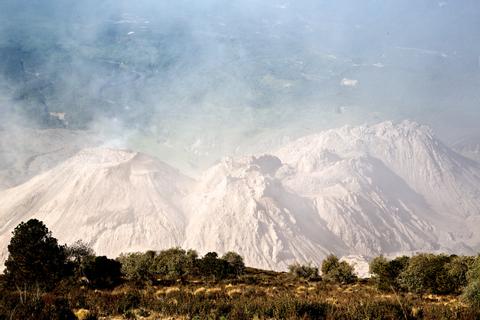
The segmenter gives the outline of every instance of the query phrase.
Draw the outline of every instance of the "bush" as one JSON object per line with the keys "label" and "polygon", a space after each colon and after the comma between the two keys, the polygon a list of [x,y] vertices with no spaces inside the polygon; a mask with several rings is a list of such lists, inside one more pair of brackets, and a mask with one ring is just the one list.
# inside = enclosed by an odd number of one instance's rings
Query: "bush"
{"label": "bush", "polygon": [[464,300],[472,306],[476,308],[480,308],[480,281],[476,280],[468,284],[464,291],[462,296]]}
{"label": "bush", "polygon": [[467,273],[467,280],[468,284],[464,290],[463,295],[464,300],[474,307],[480,310],[480,256],[477,256],[475,260],[470,264],[469,269]]}
{"label": "bush", "polygon": [[118,261],[108,258],[104,256],[100,256],[92,259],[86,262],[84,267],[82,271],[85,276],[88,280],[91,287],[96,288],[111,288],[117,285],[121,282],[121,265]]}
{"label": "bush", "polygon": [[468,282],[477,281],[477,280],[480,281],[480,256],[477,256],[471,263],[469,266],[469,269],[467,273],[467,280]]}
{"label": "bush", "polygon": [[346,284],[354,283],[357,279],[357,277],[354,273],[354,268],[345,261],[340,262],[338,258],[334,255],[329,255],[322,263],[321,272],[322,270],[322,278],[328,281],[337,283]]}
{"label": "bush", "polygon": [[166,250],[160,251],[155,258],[155,273],[168,279],[182,279],[188,275],[193,268],[191,258],[188,256],[186,251],[180,248],[174,248]]}
{"label": "bush", "polygon": [[434,293],[445,294],[455,291],[455,284],[453,279],[449,275],[447,271],[447,265],[451,260],[451,258],[445,255],[424,254],[420,254],[410,258],[407,268],[399,275],[399,282],[402,287],[410,292],[419,293]]}
{"label": "bush", "polygon": [[74,265],[79,266],[84,262],[90,259],[95,257],[95,253],[93,249],[81,240],[78,240],[72,244],[65,246],[65,250],[68,261],[74,264]]}
{"label": "bush", "polygon": [[87,245],[83,241],[79,240],[72,244],[65,247],[66,257],[67,255],[67,260],[73,272],[74,277],[79,278],[83,276],[82,271],[85,263],[95,257],[95,253],[92,248]]}
{"label": "bush", "polygon": [[231,275],[235,274],[234,273],[229,263],[223,259],[219,259],[217,253],[213,252],[208,252],[203,258],[199,260],[199,266],[200,272],[202,276],[209,276],[214,278],[215,280],[224,279]]}
{"label": "bush", "polygon": [[371,261],[369,266],[369,270],[372,275],[372,279],[380,290],[386,290],[399,289],[398,277],[408,264],[409,258],[405,256],[399,257],[393,260],[389,261],[385,257],[381,256],[377,257]]}
{"label": "bush", "polygon": [[297,263],[296,263],[294,264],[293,264],[288,267],[289,271],[289,273],[293,275],[296,278],[300,278],[312,281],[315,281],[320,279],[319,272],[318,268],[316,267],[311,266],[311,264],[305,265],[301,265]]}
{"label": "bush", "polygon": [[49,290],[53,288],[61,279],[68,275],[69,271],[65,247],[58,245],[57,239],[55,239],[45,225],[40,220],[32,219],[18,225],[13,232],[13,236],[8,247],[9,255],[5,263],[5,274],[7,281],[21,288],[36,287]]}
{"label": "bush", "polygon": [[463,288],[467,286],[468,282],[467,276],[468,272],[474,264],[475,260],[473,257],[465,256],[452,256],[450,262],[446,263],[445,268],[449,278],[452,283],[452,290],[456,292]]}
{"label": "bush", "polygon": [[122,265],[121,269],[122,273],[128,281],[131,281],[140,284],[146,282],[153,282],[156,278],[156,253],[152,251],[148,251],[145,253],[137,253],[123,254],[117,259]]}
{"label": "bush", "polygon": [[242,257],[238,254],[234,252],[227,252],[227,253],[223,255],[222,259],[226,261],[230,266],[231,267],[231,271],[237,276],[241,275],[244,273],[245,269],[245,265]]}

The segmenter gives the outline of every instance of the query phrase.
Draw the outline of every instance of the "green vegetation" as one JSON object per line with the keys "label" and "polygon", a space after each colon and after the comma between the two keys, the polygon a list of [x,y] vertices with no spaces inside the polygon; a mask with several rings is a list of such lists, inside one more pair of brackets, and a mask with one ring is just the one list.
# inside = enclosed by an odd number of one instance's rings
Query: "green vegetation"
{"label": "green vegetation", "polygon": [[6,274],[0,277],[0,319],[239,319],[480,319],[480,257],[473,257],[421,254],[411,257],[401,257],[390,260],[381,256],[373,259],[370,265],[372,279],[357,279],[352,266],[333,255],[328,256],[322,263],[320,277],[318,268],[312,265],[291,264],[288,273],[261,270],[245,267],[242,257],[231,251],[220,257],[213,251],[201,257],[195,251],[176,248],[155,252],[122,254],[116,261],[96,254],[85,243],[78,242],[70,246],[60,246],[43,223],[37,220],[31,220],[19,225],[14,231],[10,246]]}
{"label": "green vegetation", "polygon": [[340,261],[337,257],[333,255],[328,255],[322,264],[321,270],[322,272],[322,276],[324,280],[336,283],[345,284],[349,284],[353,283],[358,279],[354,273],[354,268],[345,261]]}
{"label": "green vegetation", "polygon": [[407,266],[409,262],[409,258],[405,256],[399,257],[389,261],[385,257],[381,256],[373,259],[370,263],[370,272],[372,275],[372,279],[376,285],[380,290],[390,291],[391,290],[400,290],[399,275],[404,271]]}
{"label": "green vegetation", "polygon": [[39,220],[33,219],[26,222],[22,223],[15,228],[11,241],[8,247],[9,255],[5,263],[5,277],[7,282],[21,288],[35,288],[48,290],[53,288],[62,278],[68,274],[67,254],[64,246],[60,246],[45,225]]}
{"label": "green vegetation", "polygon": [[305,265],[301,265],[297,263],[295,263],[289,266],[289,273],[292,274],[295,278],[308,280],[313,281],[317,281],[321,279],[319,275],[319,271],[317,267],[312,266],[311,264]]}

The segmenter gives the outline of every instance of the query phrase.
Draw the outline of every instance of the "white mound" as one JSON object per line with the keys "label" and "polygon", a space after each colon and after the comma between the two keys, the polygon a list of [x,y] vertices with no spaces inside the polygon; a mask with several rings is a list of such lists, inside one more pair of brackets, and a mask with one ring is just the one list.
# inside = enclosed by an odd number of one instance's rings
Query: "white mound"
{"label": "white mound", "polygon": [[294,261],[321,261],[325,255],[333,251],[340,253],[348,252],[342,241],[327,229],[325,221],[318,215],[311,201],[285,190],[281,182],[275,175],[282,165],[278,157],[266,156],[245,158],[237,161],[227,159],[206,172],[199,182],[195,191],[189,199],[191,219],[186,232],[186,247],[197,248],[202,252],[215,251],[222,253],[232,250],[237,252],[243,256],[247,265],[264,268],[285,269]]}
{"label": "white mound", "polygon": [[[381,243],[380,252],[408,249],[419,250],[447,247],[460,242],[476,249],[480,240],[467,225],[467,221],[477,221],[480,214],[480,166],[456,153],[436,139],[428,128],[409,121],[405,121],[397,125],[387,122],[372,126],[358,127],[345,127],[302,138],[281,148],[276,155],[294,168],[294,173],[284,181],[300,195],[316,198],[318,203],[338,208],[319,207],[319,211],[329,223],[331,229],[344,234],[343,238],[348,238],[362,231],[363,226],[370,226],[370,231],[363,229],[378,239],[375,243]],[[360,221],[348,216],[353,210]],[[376,247],[366,244],[367,251]],[[351,243],[359,243],[356,237]],[[389,239],[394,240],[388,248]],[[336,211],[338,217],[331,217]],[[345,224],[356,224],[349,227]]]}
{"label": "white mound", "polygon": [[125,251],[177,246],[182,244],[186,221],[181,206],[182,201],[190,181],[176,170],[161,162],[134,152],[98,148],[100,149],[86,149],[59,166],[34,178],[22,185],[5,191],[0,194],[0,243],[4,252],[12,230],[17,224],[32,217],[42,220],[62,242],[70,243],[80,239],[87,242],[100,254],[115,256]]}

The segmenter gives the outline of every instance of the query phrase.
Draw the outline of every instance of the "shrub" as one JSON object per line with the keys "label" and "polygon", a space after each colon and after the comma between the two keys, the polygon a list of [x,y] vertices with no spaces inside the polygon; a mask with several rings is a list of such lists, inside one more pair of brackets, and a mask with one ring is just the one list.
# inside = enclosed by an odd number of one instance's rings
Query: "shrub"
{"label": "shrub", "polygon": [[455,285],[452,279],[447,272],[446,265],[450,262],[451,258],[445,255],[424,254],[420,254],[410,258],[407,268],[399,275],[399,282],[402,287],[411,292],[418,293],[438,293],[443,294],[453,292],[455,289]]}
{"label": "shrub", "polygon": [[474,264],[475,260],[473,257],[463,256],[452,256],[450,262],[446,263],[445,268],[449,278],[452,283],[452,290],[456,292],[468,285],[467,274],[470,269]]}
{"label": "shrub", "polygon": [[234,252],[227,252],[227,253],[223,255],[222,259],[226,261],[230,266],[231,267],[231,271],[237,276],[238,276],[244,273],[245,269],[245,265],[242,257],[238,254]]}
{"label": "shrub", "polygon": [[8,247],[9,255],[5,263],[5,274],[7,281],[19,287],[38,287],[42,289],[51,289],[64,277],[68,275],[67,258],[65,247],[58,245],[57,239],[55,239],[45,225],[41,221],[34,219],[19,224],[13,232],[13,236]]}
{"label": "shrub", "polygon": [[473,260],[469,266],[469,269],[467,273],[467,281],[470,282],[478,280],[480,281],[480,256],[477,256],[474,261]]}
{"label": "shrub", "polygon": [[231,275],[235,274],[234,273],[229,263],[223,259],[219,259],[217,253],[213,252],[208,252],[203,258],[199,260],[199,267],[201,275],[213,277],[216,280],[220,279],[224,279]]}
{"label": "shrub", "polygon": [[408,264],[409,258],[405,256],[399,257],[390,261],[381,255],[380,257],[377,257],[371,261],[369,266],[369,270],[372,275],[372,279],[375,283],[378,288],[383,290],[399,289],[398,277]]}
{"label": "shrub", "polygon": [[480,308],[480,283],[479,279],[474,281],[470,282],[465,289],[462,296],[464,300],[472,306],[476,308]]}
{"label": "shrub", "polygon": [[87,260],[91,258],[95,257],[95,253],[93,249],[88,245],[81,240],[79,240],[70,245],[65,246],[66,255],[68,260],[78,265]]}
{"label": "shrub", "polygon": [[340,262],[338,258],[334,255],[329,255],[322,263],[321,272],[322,270],[322,276],[325,280],[336,283],[347,284],[355,282],[358,279],[354,273],[354,268],[345,261]]}
{"label": "shrub", "polygon": [[296,263],[294,264],[293,264],[288,267],[289,271],[289,273],[293,275],[294,277],[314,281],[314,280],[318,280],[320,279],[319,272],[318,268],[316,267],[311,266],[311,264],[305,265],[301,265],[297,263]]}
{"label": "shrub", "polygon": [[152,251],[148,251],[145,253],[135,253],[123,254],[117,259],[122,265],[121,269],[122,273],[128,281],[132,281],[138,284],[146,282],[153,282],[156,277],[156,253]]}
{"label": "shrub", "polygon": [[121,280],[121,265],[118,261],[108,258],[104,256],[100,256],[92,259],[86,262],[84,267],[82,271],[85,276],[88,280],[91,287],[96,288],[111,288],[119,284]]}
{"label": "shrub", "polygon": [[470,264],[469,269],[467,273],[467,280],[468,284],[464,290],[463,295],[464,300],[474,307],[480,310],[480,256],[477,256],[475,260]]}
{"label": "shrub", "polygon": [[168,279],[178,279],[183,278],[189,274],[192,268],[191,263],[191,257],[187,256],[187,252],[180,248],[174,248],[166,250],[160,251],[155,258],[155,273]]}
{"label": "shrub", "polygon": [[67,260],[71,265],[73,269],[74,273],[77,278],[82,276],[81,272],[85,262],[94,258],[95,257],[95,253],[91,247],[90,247],[82,241],[80,239],[71,245],[65,247],[65,249]]}

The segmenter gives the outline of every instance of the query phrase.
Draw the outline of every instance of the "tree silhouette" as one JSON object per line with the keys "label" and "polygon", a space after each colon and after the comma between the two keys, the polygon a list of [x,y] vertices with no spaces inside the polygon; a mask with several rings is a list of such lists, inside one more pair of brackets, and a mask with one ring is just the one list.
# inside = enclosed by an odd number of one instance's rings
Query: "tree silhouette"
{"label": "tree silhouette", "polygon": [[9,255],[5,263],[5,275],[8,282],[21,288],[30,287],[37,287],[41,289],[52,289],[59,280],[67,274],[68,267],[66,256],[65,247],[58,245],[57,239],[54,238],[44,223],[36,219],[31,219],[18,225],[13,232],[13,236],[8,247]]}

